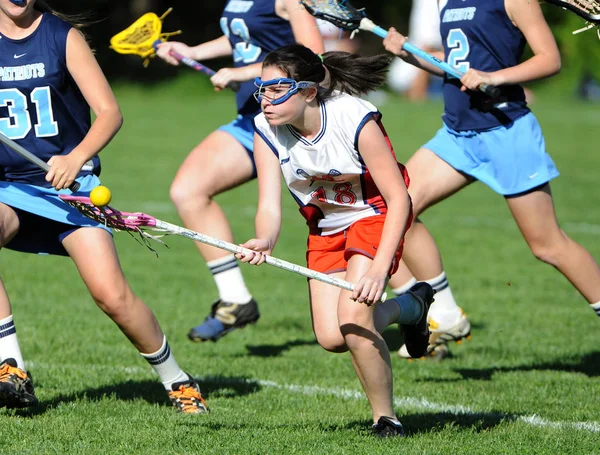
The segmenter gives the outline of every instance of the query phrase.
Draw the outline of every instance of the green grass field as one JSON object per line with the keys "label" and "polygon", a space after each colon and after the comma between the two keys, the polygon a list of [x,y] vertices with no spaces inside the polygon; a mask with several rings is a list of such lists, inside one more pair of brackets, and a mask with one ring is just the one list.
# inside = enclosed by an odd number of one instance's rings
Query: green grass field
{"label": "green grass field", "polygon": [[[599,322],[579,295],[558,272],[534,259],[511,219],[503,199],[479,183],[427,212],[423,218],[438,240],[457,302],[467,311],[473,324],[473,340],[451,347],[452,357],[442,362],[405,362],[394,354],[403,342],[396,328],[390,328],[385,335],[393,355],[396,410],[408,433],[405,439],[380,441],[370,436],[370,411],[347,354],[333,355],[317,346],[311,328],[305,279],[267,266],[242,269],[262,310],[259,324],[230,334],[217,343],[193,344],[186,339],[187,329],[203,320],[217,293],[209,273],[189,239],[168,238],[169,250],[158,245],[159,259],[124,233],[116,237],[123,266],[134,289],[155,310],[181,366],[198,378],[213,412],[202,416],[179,416],[169,405],[155,374],[109,319],[96,308],[69,259],[1,252],[0,271],[11,296],[21,346],[34,378],[40,405],[31,411],[0,410],[1,454],[449,454],[600,454],[600,361]],[[113,205],[124,210],[141,210],[168,221],[180,223],[167,195],[170,182],[187,152],[214,128],[230,120],[234,113],[231,94],[213,95],[204,90],[188,92],[200,78],[189,76],[170,86],[116,88],[125,118],[123,129],[103,154],[103,182],[113,190]],[[562,227],[600,259],[600,193],[597,188],[598,151],[593,136],[600,123],[599,106],[541,94],[533,108],[544,129],[549,150],[563,175],[552,184]],[[436,102],[415,106],[391,99],[380,107],[400,161],[404,161],[440,127],[441,104]],[[252,237],[257,185],[251,183],[217,198],[230,217],[238,242]],[[291,198],[284,196],[284,227],[275,255],[293,262],[304,263],[306,227]]]}

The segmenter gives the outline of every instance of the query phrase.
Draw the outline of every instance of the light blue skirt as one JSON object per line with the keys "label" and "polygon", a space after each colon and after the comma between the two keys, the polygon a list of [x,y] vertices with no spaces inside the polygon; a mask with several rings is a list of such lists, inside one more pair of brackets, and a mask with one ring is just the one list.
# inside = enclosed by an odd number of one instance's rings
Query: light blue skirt
{"label": "light blue skirt", "polygon": [[560,174],[553,161],[546,151],[545,143],[539,123],[532,113],[528,113],[508,126],[502,126],[484,131],[456,131],[444,125],[430,141],[422,147],[430,150],[457,170],[465,173],[484,183],[497,193],[508,196],[524,192],[546,183]]}
{"label": "light blue skirt", "polygon": [[[111,232],[108,228],[88,218],[59,198],[58,194],[72,194],[69,190],[57,191],[53,188],[47,188],[18,183],[0,181],[0,202],[13,208],[19,217],[20,224],[19,233],[4,247],[18,251],[40,254],[68,255],[62,245],[62,240],[68,235],[80,227],[95,227],[104,229]],[[88,196],[90,191],[101,183],[96,175],[88,175],[77,178],[80,188],[76,194]]]}

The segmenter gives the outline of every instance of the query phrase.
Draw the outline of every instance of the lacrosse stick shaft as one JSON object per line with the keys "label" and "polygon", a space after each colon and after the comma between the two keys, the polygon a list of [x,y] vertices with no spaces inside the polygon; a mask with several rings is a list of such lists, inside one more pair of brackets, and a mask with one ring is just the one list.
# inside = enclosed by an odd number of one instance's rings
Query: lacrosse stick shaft
{"label": "lacrosse stick shaft", "polygon": [[[442,70],[448,74],[458,79],[460,79],[465,74],[452,66],[436,57],[407,42],[402,45],[402,49],[424,60],[430,64]],[[386,30],[376,25],[369,18],[362,18],[359,29],[371,32],[382,38],[386,38],[388,34]],[[497,97],[502,93],[498,87],[490,86],[486,84],[482,84],[478,89],[492,97]]]}
{"label": "lacrosse stick shaft", "polygon": [[[213,76],[216,72],[195,60],[185,56],[175,51],[171,50],[169,54],[180,62],[192,68],[197,71],[201,72],[209,76]],[[236,81],[232,81],[226,86],[235,92],[240,91],[240,84]]]}
{"label": "lacrosse stick shaft", "polygon": [[[46,172],[50,171],[50,166],[45,162],[27,150],[17,143],[6,136],[2,133],[0,133],[0,142],[7,146],[20,155]],[[73,192],[75,192],[79,189],[80,185],[79,183],[74,181],[68,188]]]}
{"label": "lacrosse stick shaft", "polygon": [[[156,219],[155,224],[156,228],[200,242],[233,253],[250,254],[254,254],[255,252],[237,245],[205,235],[167,222]],[[332,285],[350,291],[354,291],[354,284],[331,276],[324,273],[319,272],[267,255],[265,261],[269,265]],[[387,301],[387,295],[385,292],[381,298],[381,302]]]}

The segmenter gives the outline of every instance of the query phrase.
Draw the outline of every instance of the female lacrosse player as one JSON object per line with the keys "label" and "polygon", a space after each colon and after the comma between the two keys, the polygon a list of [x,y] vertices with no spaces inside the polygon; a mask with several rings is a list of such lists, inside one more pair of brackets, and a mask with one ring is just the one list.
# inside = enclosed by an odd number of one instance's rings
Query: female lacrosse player
{"label": "female lacrosse player", "polygon": [[[591,255],[562,231],[557,223],[549,181],[560,175],[546,150],[540,126],[526,105],[524,93],[520,84],[556,74],[560,69],[560,56],[553,36],[545,20],[538,2],[525,0],[472,0],[467,4],[459,0],[441,1],[441,31],[446,61],[466,73],[460,80],[444,76],[445,123],[434,138],[417,151],[407,163],[412,182],[410,192],[416,215],[479,179],[505,198],[510,210],[533,254],[539,259],[557,268],[576,288],[591,305],[593,310],[600,316],[600,269]],[[452,339],[458,339],[468,334],[470,324],[452,297],[442,266],[437,245],[422,223],[417,222],[408,234],[405,256],[406,263],[417,278],[426,280],[439,289],[430,313],[430,323],[433,329],[429,350]],[[433,73],[441,74],[400,49],[406,38],[391,28],[384,42],[386,49],[408,61]],[[481,84],[500,86],[502,93],[498,99],[491,99],[478,90]],[[405,268],[402,275],[392,278],[396,286],[406,282],[408,287],[414,280]],[[519,64],[525,44],[529,44],[534,56]],[[401,348],[400,354],[407,357],[408,353]]]}
{"label": "female lacrosse player", "polygon": [[[83,191],[89,191],[100,183],[94,172],[100,167],[96,155],[105,147],[121,126],[122,118],[118,105],[106,80],[83,36],[78,30],[52,13],[49,7],[38,0],[0,0],[0,132],[16,141],[50,165],[50,170],[47,174],[4,146],[0,147],[0,163],[3,173],[0,183],[0,246],[24,252],[70,255],[96,303],[116,324],[157,372],[173,403],[181,412],[198,414],[207,410],[196,382],[179,367],[153,313],[132,291],[121,269],[110,232],[86,219],[61,201],[57,195],[77,179]],[[21,407],[34,405],[36,401],[31,376],[27,373],[18,342],[9,299],[3,284],[0,279],[0,406]],[[90,107],[96,116],[94,123],[90,123]]]}
{"label": "female lacrosse player", "polygon": [[[237,258],[252,264],[261,264],[274,247],[279,235],[281,222],[281,172],[309,227],[307,260],[309,268],[357,283],[352,293],[315,280],[309,280],[310,301],[314,332],[320,345],[330,352],[350,351],[353,364],[372,408],[375,434],[382,437],[403,435],[402,428],[394,413],[392,395],[392,374],[389,353],[380,333],[392,322],[404,325],[406,342],[411,352],[418,355],[425,352],[428,341],[426,313],[433,296],[433,289],[426,283],[418,283],[404,296],[378,304],[389,276],[395,271],[402,252],[402,238],[411,221],[411,205],[407,190],[409,179],[403,166],[399,164],[380,120],[381,115],[373,105],[354,96],[367,93],[383,84],[389,60],[386,56],[362,57],[343,52],[329,52],[320,57],[302,45],[290,45],[269,53],[264,60],[256,94],[263,112],[256,117],[254,146],[259,185],[259,202],[255,223],[257,236],[242,245],[257,252]],[[330,83],[328,89],[321,88],[327,72]]]}
{"label": "female lacrosse player", "polygon": [[[192,150],[179,169],[171,188],[171,197],[185,226],[205,234],[233,242],[233,235],[227,218],[213,198],[220,193],[239,186],[254,178],[256,173],[253,157],[253,134],[251,120],[259,111],[259,106],[252,95],[254,90],[253,79],[260,74],[260,65],[267,53],[283,45],[300,42],[317,52],[323,52],[323,44],[315,21],[296,0],[256,0],[252,2],[241,2],[232,0],[227,2],[220,24],[224,37],[192,47],[176,42],[162,43],[157,54],[171,64],[179,64],[169,53],[171,49],[200,61],[233,54],[234,68],[220,69],[211,79],[216,90],[222,90],[232,81],[241,82],[241,88],[236,94],[238,116],[235,120],[213,132]],[[190,330],[188,336],[193,341],[216,340],[230,331],[258,321],[259,315],[258,306],[247,288],[235,258],[232,254],[200,243],[195,244],[207,263],[218,289],[219,298],[212,306],[211,312],[202,324]]]}

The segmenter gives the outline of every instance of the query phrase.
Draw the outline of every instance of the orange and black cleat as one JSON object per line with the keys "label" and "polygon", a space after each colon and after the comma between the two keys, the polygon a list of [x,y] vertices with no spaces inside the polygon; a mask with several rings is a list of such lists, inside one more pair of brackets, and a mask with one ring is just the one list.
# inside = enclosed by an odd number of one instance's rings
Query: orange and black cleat
{"label": "orange and black cleat", "polygon": [[30,374],[17,367],[16,359],[8,358],[3,361],[0,365],[0,407],[15,408],[19,408],[28,407],[36,405],[38,401],[34,393],[34,389],[32,379]]}
{"label": "orange and black cleat", "polygon": [[207,404],[201,394],[199,386],[195,380],[191,378],[187,381],[175,383],[172,386],[172,391],[168,393],[171,403],[176,407],[179,412],[186,414],[196,414],[205,413],[210,411]]}

